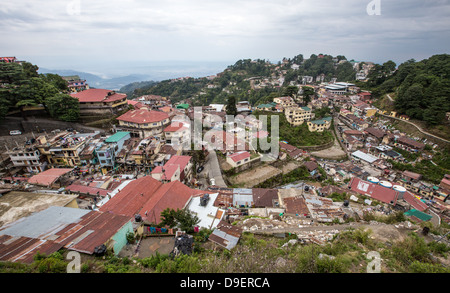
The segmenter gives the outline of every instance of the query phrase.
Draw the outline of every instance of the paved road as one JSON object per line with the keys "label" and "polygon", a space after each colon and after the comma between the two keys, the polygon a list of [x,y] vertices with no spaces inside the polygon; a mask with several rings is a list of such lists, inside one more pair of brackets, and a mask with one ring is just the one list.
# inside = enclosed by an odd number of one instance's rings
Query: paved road
{"label": "paved road", "polygon": [[[205,169],[203,174],[204,176],[208,174],[210,179],[211,178],[215,178],[215,185],[217,186],[226,188],[227,186],[223,178],[216,152],[213,150],[209,150],[209,153],[206,159]],[[210,182],[208,182],[207,185],[210,185]]]}

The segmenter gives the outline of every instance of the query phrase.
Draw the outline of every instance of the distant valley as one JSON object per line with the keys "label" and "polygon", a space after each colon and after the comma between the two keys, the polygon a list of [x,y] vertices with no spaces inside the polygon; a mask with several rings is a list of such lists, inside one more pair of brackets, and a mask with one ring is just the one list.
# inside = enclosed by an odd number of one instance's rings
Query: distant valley
{"label": "distant valley", "polygon": [[57,69],[40,68],[38,73],[50,73],[57,74],[62,76],[77,75],[86,80],[90,87],[95,88],[101,88],[114,90],[118,90],[127,85],[140,82],[156,82],[169,79],[188,76],[196,78],[215,74],[222,71],[226,68],[228,63],[224,62],[182,62],[168,61],[149,64],[131,65],[119,65],[115,68],[95,69],[103,73],[90,73],[88,69],[83,70]]}

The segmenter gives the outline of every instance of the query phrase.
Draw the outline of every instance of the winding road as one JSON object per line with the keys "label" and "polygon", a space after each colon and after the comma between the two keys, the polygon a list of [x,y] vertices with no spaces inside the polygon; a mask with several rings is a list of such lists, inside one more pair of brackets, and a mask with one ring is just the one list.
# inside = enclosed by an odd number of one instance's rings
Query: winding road
{"label": "winding road", "polygon": [[[380,115],[385,117],[390,118],[397,120],[402,121],[406,123],[410,124],[417,128],[420,132],[424,134],[440,140],[445,142],[450,143],[450,141],[432,134],[425,131],[420,127],[412,122],[398,118],[387,115],[386,115],[379,113]],[[390,97],[387,93],[387,97],[392,101],[395,101]]]}

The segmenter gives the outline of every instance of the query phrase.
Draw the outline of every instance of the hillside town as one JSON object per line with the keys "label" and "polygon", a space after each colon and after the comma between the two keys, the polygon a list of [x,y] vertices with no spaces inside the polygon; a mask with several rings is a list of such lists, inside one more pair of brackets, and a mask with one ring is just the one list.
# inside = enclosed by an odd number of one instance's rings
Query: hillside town
{"label": "hillside town", "polygon": [[[3,139],[0,176],[0,261],[32,263],[37,252],[49,255],[63,248],[87,255],[103,255],[108,251],[119,257],[128,256],[142,258],[159,253],[191,254],[193,249],[192,237],[203,230],[211,231],[207,241],[216,249],[232,250],[239,242],[244,233],[277,235],[281,233],[296,233],[300,243],[326,244],[338,230],[351,226],[381,224],[367,219],[372,215],[387,216],[400,213],[408,220],[400,224],[419,229],[419,223],[431,223],[436,226],[450,222],[450,173],[433,181],[426,174],[395,168],[396,163],[433,161],[433,151],[449,142],[438,138],[425,139],[412,136],[392,126],[392,120],[410,121],[408,116],[377,108],[370,93],[351,83],[335,79],[328,83],[320,76],[304,76],[299,83],[290,81],[289,85],[299,89],[295,94],[278,96],[266,103],[253,105],[248,101],[235,101],[237,115],[231,124],[227,119],[229,104],[193,105],[195,98],[174,102],[169,96],[144,95],[131,99],[125,94],[113,90],[91,88],[86,81],[78,76],[65,76],[72,97],[79,101],[80,116],[114,117],[109,128],[95,128],[73,123],[52,127],[25,127]],[[272,137],[272,129],[265,127],[257,115],[284,115],[292,130],[305,125],[309,134],[328,133],[333,140],[322,145],[298,147],[280,137]],[[170,210],[185,210],[198,218],[192,232],[168,225],[164,218]],[[250,78],[253,89],[284,85],[284,75],[281,66],[271,78]],[[365,62],[355,74],[355,80],[365,81],[372,64]],[[271,137],[271,152],[260,150],[260,141]],[[313,97],[305,103],[305,86],[313,89]],[[207,88],[215,88],[215,76],[209,76]],[[287,181],[296,170],[303,170],[302,175]],[[448,239],[430,233],[437,240],[448,244]],[[19,62],[9,58],[1,58],[2,62]],[[327,109],[324,115],[316,116],[322,109]]]}

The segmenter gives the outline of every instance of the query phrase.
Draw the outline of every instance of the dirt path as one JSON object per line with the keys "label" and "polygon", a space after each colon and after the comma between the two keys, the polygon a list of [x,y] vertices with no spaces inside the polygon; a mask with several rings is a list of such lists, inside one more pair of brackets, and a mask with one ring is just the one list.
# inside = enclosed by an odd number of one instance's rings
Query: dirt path
{"label": "dirt path", "polygon": [[416,128],[423,134],[427,135],[445,142],[450,143],[450,141],[432,134],[425,131],[420,127],[412,122],[402,119],[401,119],[394,117],[386,115],[380,113],[380,115],[385,117],[397,120],[402,121],[411,125],[412,125]]}
{"label": "dirt path", "polygon": [[346,152],[342,150],[342,149],[339,143],[336,138],[335,138],[333,146],[329,148],[319,151],[311,152],[311,155],[321,158],[328,159],[337,159],[341,158],[346,155]]}
{"label": "dirt path", "polygon": [[269,165],[265,165],[251,170],[245,171],[236,176],[228,178],[232,184],[241,185],[246,188],[250,188],[272,177],[282,173],[282,171],[274,167]]}

